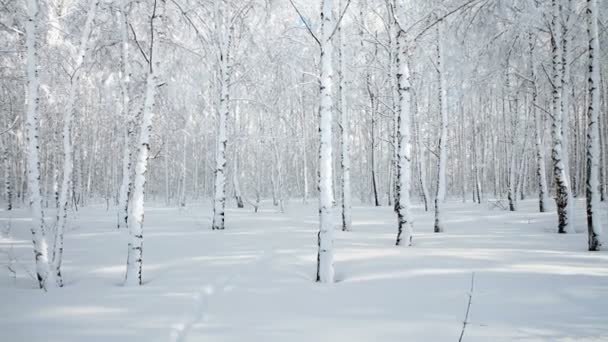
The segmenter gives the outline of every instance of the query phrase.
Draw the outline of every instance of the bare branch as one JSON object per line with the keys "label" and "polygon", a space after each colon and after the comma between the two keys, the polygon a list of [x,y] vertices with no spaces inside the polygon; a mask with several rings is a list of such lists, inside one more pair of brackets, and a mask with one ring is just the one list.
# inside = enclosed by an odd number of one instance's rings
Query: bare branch
{"label": "bare branch", "polygon": [[289,0],[292,6],[295,10],[299,16],[302,22],[305,26],[310,34],[320,47],[321,43],[320,41],[313,32],[304,17],[294,3],[293,0]]}
{"label": "bare branch", "polygon": [[134,29],[132,25],[129,22],[129,27],[130,27],[132,32],[134,36],[134,40],[139,50],[148,64],[150,64],[150,61],[148,57],[139,43]]}
{"label": "bare branch", "polygon": [[333,30],[332,31],[332,32],[329,39],[331,40],[331,39],[334,35],[339,27],[342,20],[351,2],[350,0],[348,0],[348,1],[345,6],[345,7],[341,13],[340,17],[339,17]]}

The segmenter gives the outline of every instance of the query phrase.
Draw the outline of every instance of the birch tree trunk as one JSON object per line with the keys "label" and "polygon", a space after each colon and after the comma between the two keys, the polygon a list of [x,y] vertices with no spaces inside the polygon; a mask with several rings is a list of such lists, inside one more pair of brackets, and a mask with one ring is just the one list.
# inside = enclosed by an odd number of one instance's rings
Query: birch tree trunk
{"label": "birch tree trunk", "polygon": [[563,118],[561,101],[562,81],[561,73],[564,69],[560,67],[562,60],[561,55],[562,51],[559,46],[560,41],[558,23],[560,16],[560,9],[558,4],[558,0],[552,0],[552,25],[553,29],[552,40],[552,91],[553,95],[552,100],[552,122],[551,131],[553,143],[552,146],[552,152],[553,170],[556,188],[556,201],[558,217],[558,233],[569,233],[573,232],[571,224],[571,192],[566,167],[563,160],[562,119]]}
{"label": "birch tree trunk", "polygon": [[220,94],[216,149],[215,183],[214,190],[214,204],[212,230],[221,230],[225,229],[226,180],[226,169],[227,123],[229,112],[229,84],[230,80],[229,59],[230,37],[226,41],[224,4],[222,0],[218,0],[217,17],[217,29],[219,40],[220,53],[219,60]]}
{"label": "birch tree trunk", "polygon": [[11,182],[11,171],[9,155],[10,155],[8,145],[4,147],[3,155],[4,173],[4,186],[5,194],[7,202],[6,209],[7,211],[11,211],[13,202],[12,203],[13,197]]}
{"label": "birch tree trunk", "polygon": [[546,176],[543,136],[544,121],[542,119],[542,115],[537,109],[537,101],[538,95],[536,77],[536,70],[534,62],[534,43],[531,33],[530,35],[530,78],[533,83],[532,86],[532,110],[534,122],[534,133],[536,157],[536,171],[538,183],[539,212],[546,212],[548,200],[547,197],[548,192]]}
{"label": "birch tree trunk", "polygon": [[410,246],[412,242],[413,225],[409,210],[410,204],[411,160],[411,89],[410,74],[407,59],[407,42],[405,38],[405,32],[401,30],[397,35],[398,63],[398,71],[396,76],[398,80],[399,106],[398,131],[399,142],[398,145],[398,162],[397,189],[399,200],[397,208],[398,226],[398,231],[396,241],[397,246],[401,245]]}
{"label": "birch tree trunk", "polygon": [[122,175],[121,185],[119,191],[119,196],[117,216],[117,226],[119,229],[122,225],[127,226],[128,218],[129,197],[132,186],[131,167],[132,150],[131,149],[132,137],[134,133],[132,118],[130,116],[130,106],[129,85],[131,77],[131,72],[129,64],[129,47],[127,7],[130,0],[123,0],[120,11],[121,37],[121,62],[120,88],[122,99],[122,112],[123,122],[126,127],[123,128],[124,132],[123,139]]}
{"label": "birch tree trunk", "polygon": [[[572,10],[572,0],[560,0],[561,24],[559,29],[561,30],[561,75],[561,98],[560,109],[562,117],[562,154],[563,162],[566,171],[566,175],[570,181],[568,196],[569,210],[568,215],[572,220],[574,217],[574,197],[573,193],[577,192],[575,185],[577,181],[571,177],[570,148],[570,123],[571,117],[570,94],[569,90],[571,86],[570,65],[571,40],[572,36],[570,32],[570,17]],[[574,227],[571,227],[573,233],[575,231]]]}
{"label": "birch tree trunk", "polygon": [[599,131],[598,127],[600,106],[600,94],[599,90],[600,84],[599,56],[600,52],[598,28],[598,11],[597,0],[587,0],[587,7],[586,11],[589,54],[588,61],[588,86],[589,102],[588,113],[587,152],[586,208],[588,235],[588,247],[589,251],[595,251],[599,250],[602,244],[602,228],[600,218],[599,165]]}
{"label": "birch tree trunk", "polygon": [[441,207],[445,199],[446,187],[446,173],[447,151],[448,108],[447,103],[447,86],[446,86],[443,55],[440,38],[440,32],[439,27],[441,23],[437,24],[437,66],[439,85],[439,100],[440,122],[440,135],[437,147],[438,156],[438,165],[436,194],[434,204],[435,210],[434,233],[444,232],[442,217]]}
{"label": "birch tree trunk", "polygon": [[[157,0],[154,0],[152,13],[150,19],[150,46],[148,60],[149,68],[145,86],[144,102],[143,111],[140,124],[138,145],[133,188],[133,194],[130,205],[128,220],[129,236],[127,266],[125,280],[125,286],[136,286],[142,284],[143,244],[144,202],[146,180],[149,160],[150,142],[150,134],[152,130],[152,120],[154,115],[155,95],[156,84],[157,80],[156,67],[154,58],[157,51],[157,47],[154,40],[154,23],[157,16]],[[164,6],[164,0],[160,0],[162,5],[158,7],[158,12],[162,12],[158,16],[162,17]]]}
{"label": "birch tree trunk", "polygon": [[50,269],[50,263],[48,253],[48,246],[45,234],[45,229],[40,188],[39,136],[39,114],[38,110],[39,100],[38,48],[39,44],[38,33],[38,27],[40,16],[38,0],[28,0],[27,5],[26,39],[27,59],[27,94],[26,123],[28,152],[27,165],[27,187],[32,220],[31,229],[36,268],[36,275],[39,287],[44,290],[55,285],[54,276]]}
{"label": "birch tree trunk", "polygon": [[184,141],[182,155],[182,165],[181,186],[181,190],[179,196],[179,207],[186,207],[186,195],[187,173],[187,145],[188,147],[187,138],[188,136],[186,132],[184,132]]}
{"label": "birch tree trunk", "polygon": [[[399,87],[398,80],[395,76],[398,72],[397,58],[398,54],[398,46],[397,42],[399,29],[396,20],[390,20],[389,32],[390,36],[389,43],[389,75],[391,91],[390,96],[393,102],[392,105],[392,134],[391,138],[392,142],[391,168],[394,175],[393,179],[390,179],[390,189],[393,194],[393,208],[396,214],[398,210],[398,202],[397,181],[398,167],[399,139],[398,135],[399,123],[398,124],[399,116]],[[426,209],[426,201],[425,203],[425,211]]]}
{"label": "birch tree trunk", "polygon": [[[350,231],[352,228],[352,216],[351,211],[352,204],[351,193],[350,170],[349,123],[349,119],[348,110],[346,104],[346,95],[345,66],[345,55],[346,41],[342,24],[338,29],[339,31],[339,94],[340,128],[341,162],[342,176],[341,180],[342,212],[342,231]],[[341,8],[342,1],[339,2]]]}
{"label": "birch tree trunk", "polygon": [[304,105],[302,105],[302,121],[301,121],[303,129],[302,130],[301,148],[302,150],[302,161],[303,169],[302,167],[303,179],[303,203],[306,204],[308,203],[308,190],[309,186],[308,175],[308,160],[307,156],[308,150],[307,145],[306,122],[306,113]]}
{"label": "birch tree trunk", "polygon": [[[244,208],[244,205],[239,178],[239,155],[238,150],[235,149],[234,153],[233,168],[233,183],[235,200],[238,208]],[[238,139],[240,133],[239,118],[239,107],[237,106],[235,113],[235,118],[234,122],[235,128],[235,135]]]}
{"label": "birch tree trunk", "polygon": [[79,46],[75,59],[68,97],[63,119],[63,156],[64,160],[62,184],[59,196],[59,207],[57,213],[56,230],[53,241],[52,266],[56,276],[55,279],[59,288],[63,286],[61,270],[63,252],[64,234],[67,218],[67,212],[69,196],[69,192],[71,188],[72,174],[74,167],[72,133],[72,123],[76,115],[75,101],[76,101],[77,92],[80,88],[80,80],[82,73],[82,69],[88,50],[89,39],[96,10],[100,0],[90,0],[89,6],[85,23],[80,39]]}
{"label": "birch tree trunk", "polygon": [[334,202],[333,193],[332,144],[332,110],[333,106],[332,93],[332,79],[333,75],[332,60],[333,48],[331,42],[331,37],[334,23],[332,13],[332,0],[323,0],[321,12],[320,63],[320,95],[319,120],[319,137],[320,141],[319,152],[319,175],[318,179],[319,197],[319,213],[320,223],[318,237],[318,248],[316,281],[324,283],[334,283],[334,267],[333,263],[334,255],[333,249],[334,239],[334,224],[332,214]]}
{"label": "birch tree trunk", "polygon": [[429,199],[430,197],[426,177],[426,160],[425,155],[421,141],[421,134],[418,121],[416,121],[414,127],[415,125],[415,131],[416,147],[418,166],[419,179],[425,212],[429,210]]}

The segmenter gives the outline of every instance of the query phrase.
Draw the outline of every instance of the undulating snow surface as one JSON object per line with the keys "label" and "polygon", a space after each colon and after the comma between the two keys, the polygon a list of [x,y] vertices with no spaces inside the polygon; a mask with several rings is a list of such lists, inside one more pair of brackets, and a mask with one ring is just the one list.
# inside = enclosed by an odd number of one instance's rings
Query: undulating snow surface
{"label": "undulating snow surface", "polygon": [[[333,341],[459,341],[474,271],[474,283],[469,321],[462,341],[608,341],[608,252],[586,252],[586,234],[556,235],[556,213],[536,214],[537,202],[523,201],[516,213],[490,209],[486,206],[453,202],[445,204],[445,233],[434,235],[432,212],[424,213],[419,206],[414,208],[414,247],[395,247],[396,218],[391,209],[353,206],[353,232],[336,231],[336,284],[324,285],[314,283],[318,217],[316,200],[306,207],[293,200],[283,215],[267,204],[259,214],[247,209],[226,211],[226,231],[211,231],[211,205],[199,204],[182,210],[150,206],[145,213],[143,287],[123,287],[127,245],[126,231],[116,231],[116,210],[106,211],[104,206],[82,208],[69,223],[65,241],[64,274],[65,287],[45,294],[28,274],[33,274],[33,256],[26,211],[0,212],[2,235],[0,242],[0,342],[71,341],[248,341]],[[577,201],[576,228],[584,230],[583,202]],[[15,278],[6,265],[17,271]],[[5,233],[10,222],[10,237]]]}

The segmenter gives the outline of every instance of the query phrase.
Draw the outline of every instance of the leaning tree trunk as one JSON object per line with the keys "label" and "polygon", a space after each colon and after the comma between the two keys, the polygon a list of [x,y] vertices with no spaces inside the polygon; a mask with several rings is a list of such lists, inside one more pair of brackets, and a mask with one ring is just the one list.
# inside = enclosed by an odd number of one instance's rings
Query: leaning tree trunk
{"label": "leaning tree trunk", "polygon": [[560,15],[560,8],[558,4],[558,0],[552,0],[553,13],[552,16],[552,27],[554,28],[552,36],[552,107],[552,119],[551,133],[553,142],[552,147],[552,153],[553,171],[556,189],[556,201],[558,217],[558,233],[568,233],[573,232],[571,221],[572,204],[570,200],[571,198],[571,191],[568,177],[566,167],[564,163],[562,146],[563,142],[562,135],[562,109],[561,100],[562,78],[560,74],[564,69],[560,67],[561,61],[561,50],[559,46],[560,41],[559,34],[558,23]]}
{"label": "leaning tree trunk", "polygon": [[64,160],[63,171],[63,175],[59,197],[59,207],[57,213],[57,223],[55,235],[53,240],[52,261],[53,272],[55,272],[57,285],[59,287],[63,287],[61,268],[63,252],[64,232],[66,224],[68,203],[72,180],[72,175],[74,167],[72,133],[73,121],[76,115],[75,103],[77,92],[80,88],[80,79],[82,75],[82,69],[88,49],[89,39],[96,10],[100,0],[90,0],[90,6],[88,10],[85,24],[80,39],[80,43],[75,60],[68,97],[63,119],[63,154]]}
{"label": "leaning tree trunk", "polygon": [[150,145],[150,132],[152,129],[152,123],[155,91],[156,75],[151,67],[146,80],[145,100],[140,129],[134,180],[133,194],[131,202],[131,208],[128,219],[129,237],[127,269],[125,285],[142,285],[142,269],[143,255],[142,251],[143,243],[144,203],[146,176],[148,166]]}
{"label": "leaning tree trunk", "polygon": [[[144,205],[146,180],[149,161],[150,141],[150,134],[152,130],[152,120],[154,115],[155,93],[157,78],[156,72],[157,66],[154,61],[155,53],[158,51],[153,38],[150,43],[150,50],[148,59],[149,67],[145,88],[143,112],[141,118],[139,132],[139,137],[133,187],[133,194],[130,203],[130,207],[128,219],[129,237],[127,263],[127,267],[125,281],[126,286],[142,285],[143,243]],[[162,12],[157,16],[162,18],[164,10],[163,2],[157,10],[157,5],[155,0],[153,7],[150,22],[151,37],[154,37],[154,22],[158,12]]]}
{"label": "leaning tree trunk", "polygon": [[600,209],[599,158],[599,133],[598,126],[600,106],[600,94],[599,90],[600,82],[598,53],[600,54],[598,27],[598,9],[596,0],[587,0],[587,9],[586,13],[589,50],[588,71],[588,88],[589,100],[588,117],[587,150],[586,210],[587,216],[588,238],[588,248],[591,252],[599,250],[602,243],[601,238],[602,228],[600,219],[601,213]]}
{"label": "leaning tree trunk", "polygon": [[39,138],[39,114],[38,110],[39,96],[38,49],[38,24],[40,17],[39,0],[28,0],[27,5],[28,20],[26,22],[27,75],[27,99],[26,122],[28,153],[27,162],[27,186],[32,218],[31,229],[36,268],[36,275],[39,286],[42,290],[55,285],[54,274],[50,269],[48,253],[48,247],[45,235],[45,229],[40,188]]}
{"label": "leaning tree trunk", "polygon": [[334,282],[333,248],[334,240],[334,230],[332,214],[334,200],[333,196],[332,141],[332,110],[333,106],[332,95],[332,78],[333,74],[332,63],[332,49],[331,37],[333,28],[332,5],[332,0],[323,0],[321,13],[320,62],[320,96],[319,119],[319,137],[320,141],[319,152],[319,175],[318,179],[319,197],[319,217],[320,221],[318,237],[318,248],[316,282],[329,283]]}
{"label": "leaning tree trunk", "polygon": [[399,200],[397,208],[398,228],[398,232],[396,240],[396,245],[401,245],[410,246],[412,242],[412,237],[413,225],[409,210],[410,205],[411,169],[411,91],[410,74],[407,62],[407,43],[405,39],[405,32],[401,30],[398,35],[397,46],[398,44],[398,72],[397,72],[399,100],[398,137],[399,137],[398,150],[398,162],[397,189]]}
{"label": "leaning tree trunk", "polygon": [[444,232],[442,217],[441,207],[445,199],[446,187],[446,173],[447,151],[448,108],[447,103],[447,88],[445,78],[443,54],[440,38],[439,25],[437,27],[437,67],[439,82],[438,96],[439,100],[440,118],[440,135],[438,143],[437,150],[439,156],[438,161],[438,165],[436,193],[434,205],[435,210],[434,233]]}

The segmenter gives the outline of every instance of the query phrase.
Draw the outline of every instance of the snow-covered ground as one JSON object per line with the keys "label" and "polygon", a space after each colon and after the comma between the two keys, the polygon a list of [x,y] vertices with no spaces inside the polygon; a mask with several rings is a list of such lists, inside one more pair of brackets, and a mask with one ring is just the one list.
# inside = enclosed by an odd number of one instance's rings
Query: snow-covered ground
{"label": "snow-covered ground", "polygon": [[[182,210],[157,206],[147,207],[144,236],[144,286],[132,288],[121,287],[126,257],[126,237],[115,229],[115,211],[107,212],[104,206],[82,208],[70,223],[64,259],[65,288],[46,293],[36,289],[31,275],[33,256],[25,211],[0,212],[0,228],[6,233],[10,221],[11,231],[0,239],[0,342],[71,341],[202,341],[279,341],[284,342],[307,341],[459,341],[473,279],[473,287],[469,321],[462,341],[608,341],[608,252],[586,252],[586,234],[557,235],[555,213],[537,214],[534,201],[521,202],[517,213],[488,209],[488,205],[446,203],[445,234],[432,234],[432,215],[417,207],[412,211],[416,218],[413,248],[394,246],[396,218],[390,208],[353,207],[353,232],[336,234],[336,271],[339,282],[328,286],[313,283],[316,259],[317,210],[314,202],[306,207],[293,200],[284,215],[269,207],[257,214],[248,209],[228,209],[226,231],[210,231],[210,206],[196,205]],[[578,201],[576,223],[579,230],[584,230],[583,201]],[[8,269],[9,262],[16,271],[16,278]]]}

